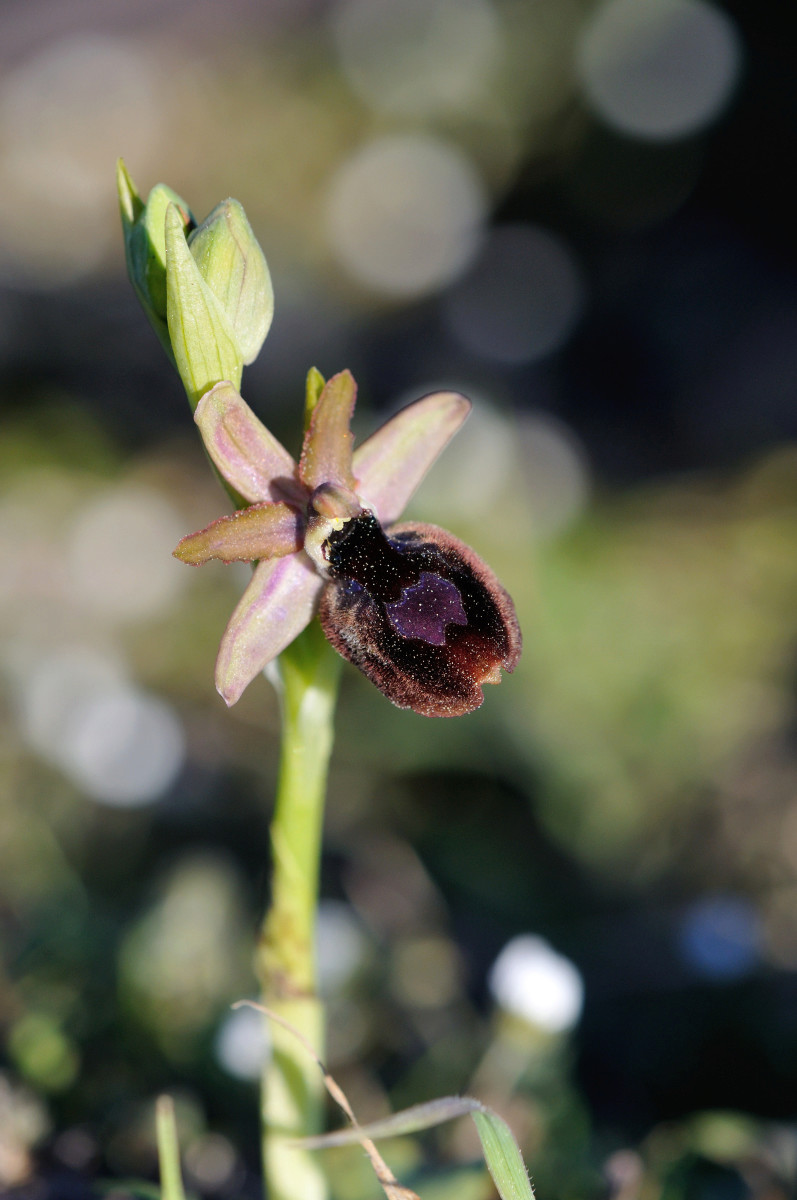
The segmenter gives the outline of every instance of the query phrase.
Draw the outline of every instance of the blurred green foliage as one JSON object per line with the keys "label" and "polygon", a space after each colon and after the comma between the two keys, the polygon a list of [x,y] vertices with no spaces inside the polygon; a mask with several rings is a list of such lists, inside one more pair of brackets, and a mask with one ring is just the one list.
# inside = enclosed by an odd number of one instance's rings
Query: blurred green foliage
{"label": "blurred green foliage", "polygon": [[[522,663],[468,720],[435,722],[397,711],[353,670],[345,673],[327,821],[322,941],[331,1066],[364,1121],[440,1093],[474,1091],[512,1124],[542,1200],[783,1200],[795,1190],[797,843],[794,678],[797,595],[792,206],[782,169],[794,140],[792,73],[770,12],[734,6],[750,60],[727,123],[667,143],[617,134],[590,111],[578,74],[581,31],[599,5],[573,0],[472,2],[392,6],[366,55],[352,56],[343,9],[367,19],[378,5],[261,5],[243,1],[186,21],[186,5],[84,6],[67,17],[48,4],[7,5],[0,19],[0,373],[4,413],[0,461],[0,1193],[22,1200],[81,1198],[109,1178],[113,1195],[151,1195],[155,1168],[154,1097],[174,1093],[188,1188],[218,1199],[258,1195],[257,1028],[231,1023],[229,1002],[254,991],[250,954],[268,894],[268,827],[278,744],[277,699],[263,679],[228,713],[211,687],[216,644],[248,573],[216,565],[192,572],[169,558],[178,537],[218,516],[219,493],[148,328],[121,296],[122,257],[109,168],[121,152],[142,184],[168,175],[202,212],[230,192],[242,198],[277,282],[276,327],[246,396],[293,451],[301,439],[301,380],[312,361],[327,374],[349,366],[361,382],[360,425],[411,386],[457,386],[486,399],[416,497],[413,515],[449,527],[484,556],[515,597],[526,641]],[[543,231],[585,286],[561,346],[517,362],[495,361],[453,332],[446,277],[417,301],[368,288],[331,227],[330,198],[345,166],[397,138],[466,167],[485,221]],[[587,989],[582,1023],[555,1036],[497,1008],[488,971],[507,939],[530,930],[575,961]],[[388,1162],[426,1200],[489,1200],[494,1195],[467,1122],[386,1148]],[[354,243],[405,229],[400,193],[423,232],[436,189],[405,177],[348,209]],[[323,1151],[337,1200],[367,1200],[375,1182],[359,1150]],[[733,927],[688,924],[706,897],[744,905],[746,942]],[[512,323],[519,301],[545,292],[537,275],[525,292],[485,300],[486,327]]]}
{"label": "blurred green foliage", "polygon": [[[352,672],[346,674],[328,820],[327,894],[345,899],[360,928],[359,967],[329,986],[330,1058],[364,1118],[447,1091],[473,1090],[511,1121],[543,1198],[599,1195],[604,1167],[617,1194],[701,1195],[707,1164],[744,1192],[750,1160],[780,1179],[767,1146],[786,1132],[721,1114],[654,1131],[633,1150],[616,1130],[597,1127],[574,1078],[570,1038],[535,1035],[486,1012],[475,991],[481,954],[519,927],[543,929],[577,950],[578,895],[597,885],[617,902],[666,886],[675,896],[727,887],[753,896],[763,922],[760,961],[774,971],[797,961],[797,931],[782,909],[794,852],[784,832],[792,798],[781,782],[789,760],[790,656],[795,634],[797,500],[794,451],[782,449],[728,478],[692,477],[596,500],[562,533],[536,542],[522,512],[514,529],[501,496],[456,531],[477,545],[513,590],[527,638],[522,664],[467,722],[433,722],[397,712]],[[41,1118],[14,1145],[35,1145],[51,1128],[57,1158],[91,1170],[146,1174],[154,1164],[150,1106],[158,1089],[177,1086],[188,1099],[183,1133],[203,1190],[204,1138],[222,1136],[225,1186],[254,1160],[253,1083],[231,1077],[217,1053],[229,1002],[254,990],[250,950],[267,887],[266,827],[274,780],[278,713],[268,683],[256,684],[229,714],[210,686],[213,652],[237,583],[226,569],[189,572],[139,614],[112,604],[101,614],[72,583],[76,531],[98,496],[156,495],[179,527],[196,525],[218,502],[198,447],[188,442],[126,460],[77,414],[81,453],[42,443],[25,418],[9,428],[1,527],[16,571],[6,575],[2,603],[7,669],[3,709],[0,824],[1,1017],[6,1028],[7,1077],[37,1096]],[[160,800],[124,808],[87,796],[62,762],[47,757],[31,691],[44,644],[54,656],[68,646],[121,658],[132,681],[165,697],[185,732],[185,760]],[[472,1140],[456,1131],[401,1144],[393,1167],[425,1196],[490,1196]],[[326,1152],[340,1200],[370,1196],[367,1171],[354,1171],[352,1152]],[[142,550],[142,570],[163,571],[157,540]],[[506,463],[506,489],[521,488],[520,463]],[[555,854],[575,885],[557,893]]]}

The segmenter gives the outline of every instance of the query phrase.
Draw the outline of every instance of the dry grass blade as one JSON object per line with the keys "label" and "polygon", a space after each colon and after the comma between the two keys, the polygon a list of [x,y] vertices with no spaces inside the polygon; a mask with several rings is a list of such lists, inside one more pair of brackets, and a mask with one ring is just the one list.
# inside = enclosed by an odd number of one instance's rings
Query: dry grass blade
{"label": "dry grass blade", "polygon": [[317,1064],[322,1072],[326,1088],[332,1098],[339,1106],[352,1124],[353,1141],[360,1143],[368,1156],[377,1178],[388,1200],[421,1200],[415,1192],[399,1183],[371,1140],[362,1131],[345,1094],[326,1068],[307,1039],[289,1022],[266,1007],[251,1001],[241,1001],[232,1006],[235,1008],[247,1006],[255,1009],[290,1032],[300,1043]]}

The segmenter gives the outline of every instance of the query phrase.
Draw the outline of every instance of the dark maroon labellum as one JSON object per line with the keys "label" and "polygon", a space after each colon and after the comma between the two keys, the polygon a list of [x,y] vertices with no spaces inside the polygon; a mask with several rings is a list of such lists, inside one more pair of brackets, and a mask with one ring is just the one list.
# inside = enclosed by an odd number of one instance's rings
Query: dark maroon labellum
{"label": "dark maroon labellum", "polygon": [[372,515],[353,518],[326,540],[325,550],[330,578],[322,596],[319,615],[326,636],[341,655],[360,668],[393,703],[428,716],[457,716],[478,708],[483,701],[482,684],[500,682],[500,668],[512,672],[521,653],[521,637],[512,600],[488,568],[468,546],[438,527],[426,524],[393,526],[386,533]]}

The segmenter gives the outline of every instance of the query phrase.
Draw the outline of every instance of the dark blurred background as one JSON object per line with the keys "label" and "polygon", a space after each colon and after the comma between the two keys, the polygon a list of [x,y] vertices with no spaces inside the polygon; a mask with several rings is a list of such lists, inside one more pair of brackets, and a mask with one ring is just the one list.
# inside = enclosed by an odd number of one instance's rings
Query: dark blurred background
{"label": "dark blurred background", "polygon": [[[267,826],[275,780],[279,714],[269,683],[258,680],[229,713],[212,688],[215,645],[248,573],[219,565],[191,572],[169,557],[179,537],[223,512],[179,386],[125,279],[113,173],[121,153],[142,192],[164,180],[201,216],[227,194],[242,200],[272,266],[277,316],[259,360],[244,374],[244,396],[294,452],[299,442],[304,373],[350,368],[359,382],[361,434],[402,403],[443,385],[471,395],[475,413],[412,502],[412,514],[448,527],[483,553],[515,597],[526,639],[522,664],[472,717],[446,723],[399,712],[350,669],[345,671],[329,800],[319,955],[330,1020],[329,1061],[362,1119],[447,1092],[473,1091],[512,1121],[542,1200],[786,1197],[797,1179],[797,751],[795,747],[797,336],[793,180],[797,95],[789,6],[706,0],[57,0],[3,0],[0,16],[0,985],[0,1195],[83,1198],[96,1181],[153,1177],[152,1100],[163,1089],[176,1094],[189,1186],[203,1197],[257,1195],[256,1077],[263,1048],[259,1019],[228,1004],[255,991],[250,952],[268,892]],[[467,1128],[394,1144],[390,1162],[428,1200],[485,1200],[492,1195]],[[337,1200],[365,1200],[377,1191],[357,1150],[325,1153]]]}

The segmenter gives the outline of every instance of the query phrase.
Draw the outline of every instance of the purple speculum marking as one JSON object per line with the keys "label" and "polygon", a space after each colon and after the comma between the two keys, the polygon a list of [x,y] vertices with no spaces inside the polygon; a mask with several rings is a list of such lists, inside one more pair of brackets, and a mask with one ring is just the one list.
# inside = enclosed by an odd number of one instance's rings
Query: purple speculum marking
{"label": "purple speculum marking", "polygon": [[392,627],[403,637],[420,639],[430,644],[440,646],[445,645],[445,627],[450,624],[467,625],[467,619],[459,591],[453,583],[434,573],[422,571],[417,584],[404,588],[400,600],[385,604],[385,610]]}

